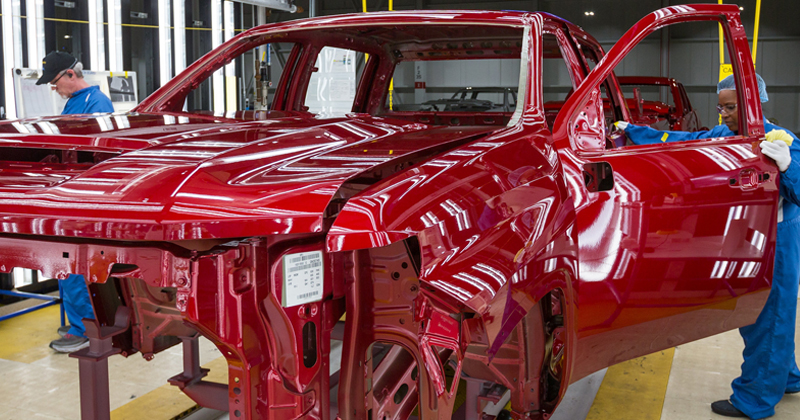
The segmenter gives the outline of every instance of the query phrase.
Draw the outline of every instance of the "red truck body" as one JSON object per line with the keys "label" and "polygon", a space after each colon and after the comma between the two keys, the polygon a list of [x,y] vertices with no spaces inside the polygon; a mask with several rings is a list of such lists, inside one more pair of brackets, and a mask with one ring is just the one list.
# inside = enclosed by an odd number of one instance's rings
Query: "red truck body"
{"label": "red truck body", "polygon": [[[514,12],[399,12],[326,17],[267,25],[246,31],[200,59],[127,114],[43,118],[0,123],[0,246],[0,272],[24,266],[58,279],[73,273],[86,275],[97,319],[89,354],[80,355],[87,364],[113,353],[153,355],[183,340],[188,352],[185,371],[170,381],[203,405],[228,410],[237,419],[284,419],[451,418],[459,378],[467,382],[468,408],[458,416],[472,418],[507,389],[514,418],[549,418],[569,384],[605,366],[754,322],[770,290],[775,243],[778,172],[753,146],[765,134],[747,40],[734,5],[669,6],[644,17],[604,58],[597,42],[579,28],[550,14]],[[618,119],[631,119],[611,70],[638,41],[664,25],[699,19],[723,24],[739,86],[741,135],[676,144],[613,147],[598,86],[605,83],[608,105]],[[384,105],[395,65],[405,60],[432,61],[474,56],[520,59],[520,84],[515,112],[469,113],[394,111]],[[187,94],[227,62],[260,44],[293,42],[270,111],[245,111],[216,116],[181,111]],[[317,54],[325,45],[369,54],[357,81],[351,114],[322,119],[306,111],[304,99]],[[575,90],[549,127],[545,117],[541,59],[560,56],[568,65]],[[208,384],[191,353],[197,333],[209,338],[228,360],[229,384]],[[341,370],[329,374],[331,340],[343,341]],[[338,397],[330,399],[330,389],[338,383]]]}

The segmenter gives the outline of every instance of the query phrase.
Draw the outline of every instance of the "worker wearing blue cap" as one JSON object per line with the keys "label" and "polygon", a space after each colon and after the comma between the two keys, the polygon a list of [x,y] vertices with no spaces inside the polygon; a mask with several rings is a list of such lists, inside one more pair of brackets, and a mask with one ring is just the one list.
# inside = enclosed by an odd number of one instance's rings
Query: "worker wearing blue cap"
{"label": "worker wearing blue cap", "polygon": [[[61,114],[82,114],[114,112],[113,105],[109,98],[100,91],[99,86],[91,86],[84,80],[83,65],[78,59],[69,54],[62,52],[51,52],[42,60],[42,75],[35,84],[39,85],[46,84],[63,98],[68,100]],[[62,305],[69,321],[69,325],[58,328],[58,334],[62,337],[52,341],[49,346],[57,352],[70,353],[89,346],[89,340],[85,335],[85,326],[82,319],[91,319],[95,318],[84,276],[76,274],[70,274],[67,278],[61,281]]]}
{"label": "worker wearing blue cap", "polygon": [[[761,419],[775,415],[774,407],[785,394],[800,392],[800,374],[795,357],[795,329],[800,269],[800,143],[795,135],[766,121],[764,123],[767,139],[759,143],[762,153],[774,160],[780,171],[777,240],[772,288],[767,301],[755,324],[740,328],[745,345],[741,375],[732,382],[733,393],[729,400],[716,401],[711,405],[712,411],[723,416]],[[717,91],[719,98],[717,109],[724,123],[709,130],[693,132],[660,131],[650,128],[621,122],[615,123],[635,144],[649,144],[697,139],[733,136],[738,132],[738,120],[736,88],[732,75],[718,83]],[[768,101],[766,86],[762,78],[757,75],[761,103]],[[781,137],[786,140],[769,141]]]}

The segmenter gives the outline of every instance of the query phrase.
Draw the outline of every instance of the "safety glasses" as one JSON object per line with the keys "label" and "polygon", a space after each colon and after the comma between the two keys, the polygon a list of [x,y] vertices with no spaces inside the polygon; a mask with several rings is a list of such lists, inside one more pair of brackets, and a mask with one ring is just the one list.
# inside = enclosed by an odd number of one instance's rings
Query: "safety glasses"
{"label": "safety glasses", "polygon": [[729,114],[735,111],[737,107],[737,104],[733,104],[721,105],[717,104],[716,108],[719,114]]}

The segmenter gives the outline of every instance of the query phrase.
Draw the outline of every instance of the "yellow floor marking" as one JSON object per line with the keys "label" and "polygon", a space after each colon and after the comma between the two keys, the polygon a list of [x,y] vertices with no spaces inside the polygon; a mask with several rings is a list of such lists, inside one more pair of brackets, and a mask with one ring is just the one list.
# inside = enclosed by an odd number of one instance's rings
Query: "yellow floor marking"
{"label": "yellow floor marking", "polygon": [[49,342],[59,338],[57,330],[60,325],[59,305],[55,305],[28,313],[22,316],[0,321],[0,359],[26,363],[31,363],[51,355],[53,351],[48,346]]}
{"label": "yellow floor marking", "polygon": [[[47,346],[50,341],[58,338],[57,329],[60,325],[59,307],[56,305],[28,313],[22,316],[0,321],[0,359],[26,363],[31,363],[52,355],[53,351]],[[115,420],[140,419],[146,414],[147,420],[170,420],[193,408],[196,404],[176,387],[166,384],[112,411],[111,418]],[[228,383],[227,363],[224,357],[219,357],[202,366],[211,370],[204,379],[211,382]]]}
{"label": "yellow floor marking", "polygon": [[169,420],[173,418],[178,414],[191,409],[196,405],[191,399],[181,392],[179,388],[166,384],[112,411],[111,416],[111,420],[128,420],[141,419],[145,417],[149,420]]}
{"label": "yellow floor marking", "polygon": [[[180,391],[178,387],[166,384],[112,411],[111,420],[139,420],[143,418],[145,413],[148,420],[170,420],[178,417],[183,413],[192,410],[197,404]],[[228,383],[227,363],[224,357],[220,357],[202,366],[211,370],[204,380],[221,383]]]}
{"label": "yellow floor marking", "polygon": [[657,420],[661,418],[662,410],[674,354],[674,348],[673,348],[628,361],[609,367],[590,410],[586,420]]}

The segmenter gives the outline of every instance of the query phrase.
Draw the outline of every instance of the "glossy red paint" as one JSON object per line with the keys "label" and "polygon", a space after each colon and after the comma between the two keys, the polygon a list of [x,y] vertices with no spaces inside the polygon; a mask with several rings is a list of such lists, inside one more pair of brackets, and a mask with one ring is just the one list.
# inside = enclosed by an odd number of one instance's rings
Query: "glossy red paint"
{"label": "glossy red paint", "polygon": [[[425,130],[402,121],[363,116],[320,124],[309,118],[287,118],[272,122],[226,124],[222,121],[209,127],[186,118],[186,132],[181,125],[182,117],[165,114],[163,118],[175,124],[179,133],[147,141],[88,138],[86,145],[76,142],[69,151],[80,153],[125,153],[120,157],[92,165],[82,162],[54,165],[58,172],[49,171],[50,166],[35,162],[10,167],[20,176],[4,177],[0,183],[10,188],[0,192],[0,204],[15,204],[13,215],[6,218],[15,233],[134,240],[190,240],[321,231],[323,215],[333,196],[347,181],[374,172],[389,172],[488,131],[494,127],[436,127]],[[50,150],[67,147],[35,140],[25,148],[49,149],[39,154],[45,157]],[[48,178],[24,175],[37,168],[46,173]],[[87,220],[96,221],[90,229],[84,226]],[[116,135],[124,138],[126,129],[121,129]],[[88,120],[85,125],[94,128]]]}
{"label": "glossy red paint", "polygon": [[[582,30],[549,14],[510,12],[404,12],[328,17],[268,25],[245,32],[203,57],[126,115],[45,118],[0,124],[0,219],[0,272],[19,267],[41,269],[49,278],[85,273],[100,326],[112,325],[117,311],[131,309],[131,329],[114,337],[114,346],[127,356],[139,351],[148,359],[178,342],[191,343],[195,330],[216,344],[228,361],[228,388],[203,383],[189,343],[185,372],[170,380],[198,402],[218,406],[226,401],[233,419],[320,419],[409,418],[416,408],[423,418],[451,418],[459,376],[469,382],[467,400],[486,402],[508,389],[515,419],[547,419],[571,382],[610,364],[747,324],[755,319],[769,291],[775,243],[777,172],[752,146],[764,132],[751,63],[735,64],[745,135],[679,144],[616,148],[606,137],[605,112],[631,119],[611,69],[652,29],[674,22],[721,19],[734,57],[750,58],[736,6],[692,5],[665,8],[645,17],[604,57],[598,43]],[[406,112],[383,109],[386,93],[397,61],[478,55],[521,58],[518,105],[514,114]],[[289,41],[304,46],[291,51],[271,111],[207,115],[180,111],[188,92],[232,58],[258,44]],[[357,87],[351,115],[323,119],[304,111],[304,99],[316,52],[325,44],[370,54]],[[283,266],[302,252],[320,255],[321,273],[318,299],[291,306],[285,305],[286,278],[306,266]],[[563,57],[575,89],[551,127],[543,100],[542,59]],[[331,338],[343,339],[341,369],[332,381]],[[328,397],[333,383],[339,386],[335,402]],[[601,98],[599,84],[605,83],[610,100]],[[343,313],[344,333],[333,333]],[[558,45],[542,45],[545,34]]]}

